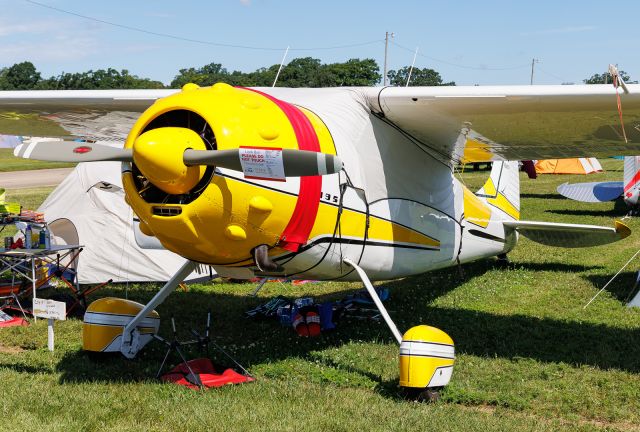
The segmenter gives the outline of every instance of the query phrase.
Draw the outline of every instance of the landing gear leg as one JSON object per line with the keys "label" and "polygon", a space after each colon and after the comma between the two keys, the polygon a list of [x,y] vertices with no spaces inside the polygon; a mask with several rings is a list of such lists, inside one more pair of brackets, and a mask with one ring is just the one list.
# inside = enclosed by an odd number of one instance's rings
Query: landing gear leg
{"label": "landing gear leg", "polygon": [[350,259],[344,259],[345,263],[353,267],[360,277],[373,301],[399,344],[400,384],[406,395],[414,400],[432,402],[437,400],[440,396],[440,390],[449,383],[453,370],[455,355],[453,340],[444,332],[434,327],[423,325],[416,326],[408,330],[403,337],[389,315],[364,270]]}
{"label": "landing gear leg", "polygon": [[167,296],[176,289],[179,284],[183,282],[188,275],[195,270],[198,264],[192,261],[188,260],[183,265],[176,273],[147,304],[127,325],[123,330],[122,339],[122,343],[120,349],[122,354],[126,357],[130,359],[135,357],[142,347],[139,339],[140,333],[137,327],[144,318],[166,299]]}

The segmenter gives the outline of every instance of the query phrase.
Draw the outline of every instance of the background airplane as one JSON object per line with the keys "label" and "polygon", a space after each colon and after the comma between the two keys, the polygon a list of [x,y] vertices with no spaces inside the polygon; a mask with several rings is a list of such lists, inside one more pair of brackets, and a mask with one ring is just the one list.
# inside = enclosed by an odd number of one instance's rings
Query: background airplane
{"label": "background airplane", "polygon": [[561,184],[557,189],[558,193],[570,199],[585,202],[599,202],[612,201],[622,196],[625,203],[628,207],[632,208],[638,206],[638,199],[640,195],[640,156],[624,156],[624,164],[623,181],[595,182],[577,183],[573,184],[565,183]]}

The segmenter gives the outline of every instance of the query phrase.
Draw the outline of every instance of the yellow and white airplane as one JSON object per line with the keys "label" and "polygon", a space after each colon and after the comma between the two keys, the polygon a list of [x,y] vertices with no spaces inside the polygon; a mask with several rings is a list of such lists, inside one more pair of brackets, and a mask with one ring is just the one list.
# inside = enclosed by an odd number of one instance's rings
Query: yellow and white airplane
{"label": "yellow and white airplane", "polygon": [[[162,246],[186,258],[188,262],[124,329],[121,352],[133,358],[142,346],[137,326],[199,263],[212,266],[221,277],[250,278],[259,275],[322,280],[362,280],[372,292],[370,281],[394,279],[510,252],[520,234],[544,244],[571,247],[605,244],[629,236],[630,230],[619,222],[611,228],[520,220],[518,163],[508,161],[583,156],[633,155],[640,153],[640,133],[632,126],[640,123],[640,85],[630,85],[622,97],[628,141],[622,141],[614,87],[610,85],[288,89],[284,88],[252,89],[219,84],[204,88],[189,84],[178,90],[51,91],[0,92],[0,112],[12,113],[0,122],[1,134],[28,135],[37,126],[39,135],[68,136],[86,141],[25,142],[14,153],[25,158],[79,162],[105,160],[121,161],[126,199],[139,219],[141,232],[158,240]],[[490,177],[480,191],[473,193],[454,177],[454,163],[494,160]],[[403,337],[385,312],[384,316],[399,343]]]}

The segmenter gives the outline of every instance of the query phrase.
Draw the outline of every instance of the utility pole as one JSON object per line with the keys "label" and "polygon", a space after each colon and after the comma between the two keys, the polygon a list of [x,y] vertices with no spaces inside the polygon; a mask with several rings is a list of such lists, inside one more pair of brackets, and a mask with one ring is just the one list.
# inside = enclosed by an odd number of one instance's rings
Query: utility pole
{"label": "utility pole", "polygon": [[539,60],[534,58],[532,60],[531,66],[531,70],[530,85],[533,85],[534,69],[534,64],[539,62]]}
{"label": "utility pole", "polygon": [[388,47],[389,37],[393,38],[394,37],[394,33],[390,33],[387,31],[385,35],[385,47],[384,62],[384,66],[383,85],[386,86],[388,85],[387,68]]}

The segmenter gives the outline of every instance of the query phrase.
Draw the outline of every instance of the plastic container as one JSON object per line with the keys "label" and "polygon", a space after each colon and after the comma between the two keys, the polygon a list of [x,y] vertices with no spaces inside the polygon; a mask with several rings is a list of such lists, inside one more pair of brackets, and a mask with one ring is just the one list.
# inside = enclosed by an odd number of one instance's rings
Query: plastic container
{"label": "plastic container", "polygon": [[38,248],[43,249],[45,248],[45,241],[46,235],[45,230],[44,228],[40,230],[39,235]]}
{"label": "plastic container", "polygon": [[296,307],[301,308],[306,306],[310,306],[314,304],[314,301],[312,297],[306,297],[304,298],[299,298],[294,300],[294,303]]}
{"label": "plastic container", "polygon": [[30,225],[27,225],[26,229],[25,230],[25,248],[27,249],[31,249],[32,247],[32,229]]}
{"label": "plastic container", "polygon": [[277,315],[279,319],[280,324],[285,327],[291,327],[293,322],[294,317],[297,312],[297,308],[290,305],[282,306],[277,309]]}
{"label": "plastic container", "polygon": [[51,250],[51,231],[45,226],[43,230],[44,230],[45,234],[45,249],[49,250],[50,248]]}

